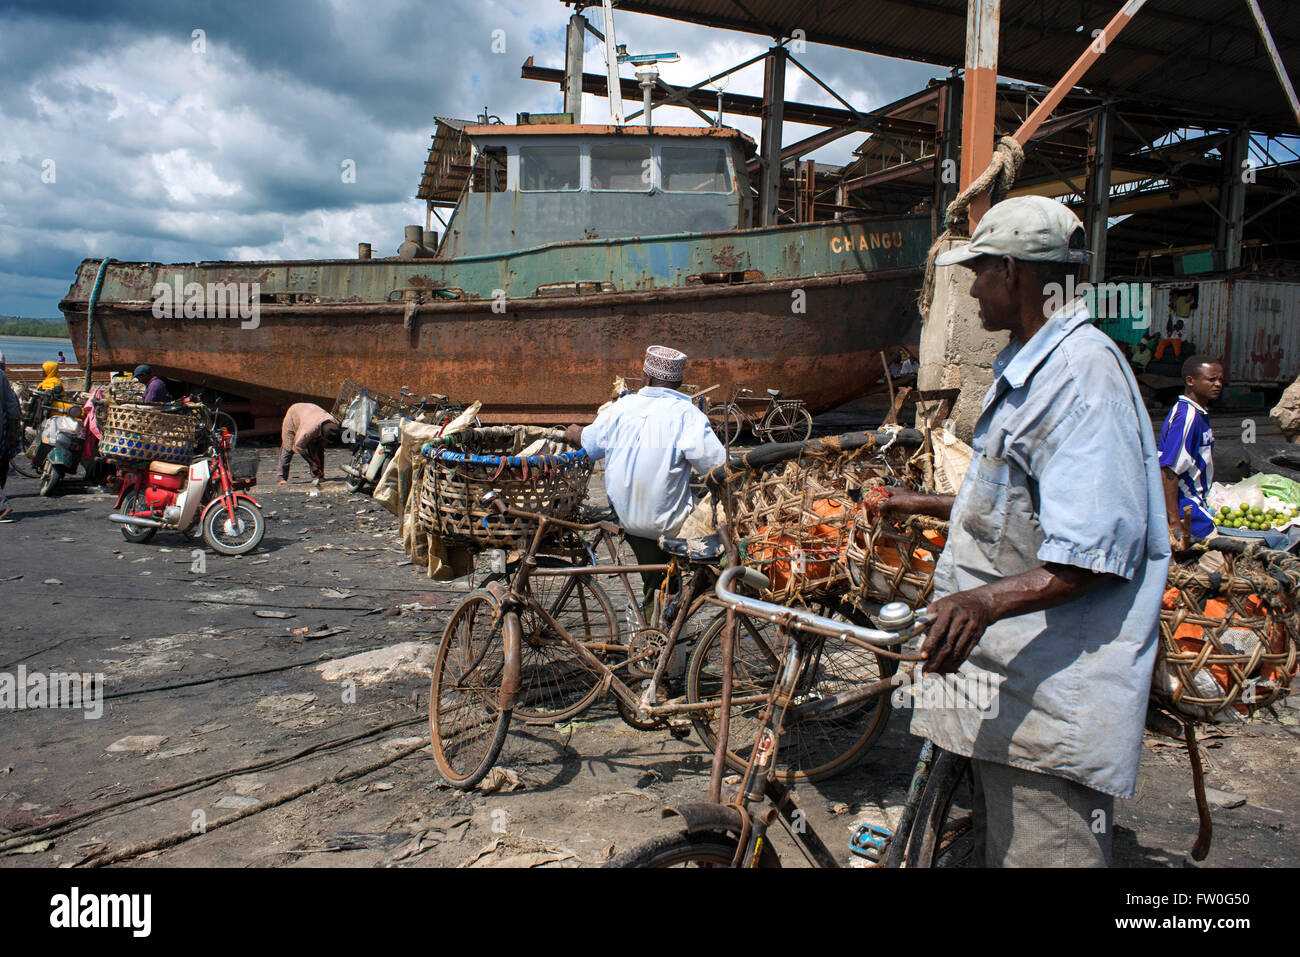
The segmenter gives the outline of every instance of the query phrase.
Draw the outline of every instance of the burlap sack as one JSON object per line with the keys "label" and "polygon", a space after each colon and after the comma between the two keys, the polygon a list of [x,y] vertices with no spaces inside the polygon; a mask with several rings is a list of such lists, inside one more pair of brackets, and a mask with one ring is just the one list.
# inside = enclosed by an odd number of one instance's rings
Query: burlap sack
{"label": "burlap sack", "polygon": [[400,424],[401,439],[397,452],[387,466],[377,485],[372,497],[401,518],[401,537],[405,551],[412,562],[426,567],[428,577],[442,581],[463,577],[473,569],[473,554],[467,549],[447,546],[420,526],[417,519],[418,494],[426,461],[419,453],[420,447],[438,436],[452,434],[473,426],[482,403],[476,401],[444,428],[426,422],[404,421]]}
{"label": "burlap sack", "polygon": [[954,434],[941,427],[935,427],[932,432],[932,444],[934,452],[934,487],[938,493],[954,495],[958,492],[971,463],[973,450]]}

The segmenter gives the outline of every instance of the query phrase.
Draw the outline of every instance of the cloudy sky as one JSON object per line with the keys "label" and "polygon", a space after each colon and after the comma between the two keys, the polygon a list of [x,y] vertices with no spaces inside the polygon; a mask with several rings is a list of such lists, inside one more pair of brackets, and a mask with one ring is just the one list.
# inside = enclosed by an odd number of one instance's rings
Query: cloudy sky
{"label": "cloudy sky", "polygon": [[[235,0],[203,5],[161,0],[101,0],[94,4],[43,0],[0,5],[0,315],[54,316],[81,259],[107,255],[121,260],[178,261],[353,256],[359,241],[373,242],[376,255],[393,255],[406,223],[424,223],[423,203],[414,199],[435,115],[472,117],[486,108],[509,122],[518,111],[551,112],[563,109],[559,87],[520,79],[520,66],[531,54],[539,65],[562,67],[568,9],[558,0],[297,0]],[[688,85],[763,51],[764,38],[632,14],[617,15],[618,40],[634,52],[677,51],[682,61],[660,67],[666,82]],[[868,110],[922,87],[940,68],[811,45],[800,59],[859,109]],[[787,78],[787,99],[833,104],[833,100],[793,67]],[[759,65],[724,80],[728,92],[762,94]],[[826,162],[844,162],[856,140],[850,137],[814,156]],[[603,71],[600,44],[588,36],[586,72]],[[584,118],[606,117],[606,101],[586,96]],[[659,115],[688,126],[701,122],[691,112],[677,109]],[[758,121],[737,117],[728,122],[756,136]],[[816,130],[788,124],[787,143]],[[345,183],[341,171],[346,160],[355,163],[355,182]],[[505,52],[494,52],[493,32],[503,29]],[[599,8],[586,13],[600,27]]]}

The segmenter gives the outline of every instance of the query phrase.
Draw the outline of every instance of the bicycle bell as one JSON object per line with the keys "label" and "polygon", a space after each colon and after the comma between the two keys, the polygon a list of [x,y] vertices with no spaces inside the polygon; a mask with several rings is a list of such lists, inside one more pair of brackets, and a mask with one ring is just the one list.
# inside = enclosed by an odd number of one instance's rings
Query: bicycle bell
{"label": "bicycle bell", "polygon": [[878,624],[883,630],[892,631],[901,631],[912,623],[914,616],[913,609],[902,601],[894,601],[884,604],[877,615]]}

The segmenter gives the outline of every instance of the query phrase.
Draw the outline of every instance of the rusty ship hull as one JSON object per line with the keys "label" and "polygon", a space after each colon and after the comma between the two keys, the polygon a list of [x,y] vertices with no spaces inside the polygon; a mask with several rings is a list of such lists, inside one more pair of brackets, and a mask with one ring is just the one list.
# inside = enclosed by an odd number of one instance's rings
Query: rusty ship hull
{"label": "rusty ship hull", "polygon": [[[826,224],[645,240],[638,249],[621,242],[553,244],[544,263],[517,254],[481,263],[481,276],[464,260],[392,260],[185,264],[109,263],[94,309],[93,367],[128,369],[145,362],[166,378],[281,406],[306,399],[329,405],[346,378],[386,391],[441,392],[461,401],[482,400],[484,421],[557,423],[590,420],[619,376],[638,375],[646,345],[662,342],[690,355],[688,381],[704,386],[774,388],[804,400],[813,411],[831,408],[861,395],[881,374],[880,350],[918,340],[915,298],[929,229],[918,223]],[[184,315],[179,302],[159,316],[157,291],[166,285],[256,282],[257,317]],[[81,364],[86,362],[87,318],[100,260],[86,260],[61,307]],[[605,256],[602,281],[585,283],[591,267],[563,269],[564,261],[589,264],[594,254]],[[535,280],[570,279],[570,293]],[[637,267],[621,278],[618,264]],[[537,289],[520,296],[520,283]]]}

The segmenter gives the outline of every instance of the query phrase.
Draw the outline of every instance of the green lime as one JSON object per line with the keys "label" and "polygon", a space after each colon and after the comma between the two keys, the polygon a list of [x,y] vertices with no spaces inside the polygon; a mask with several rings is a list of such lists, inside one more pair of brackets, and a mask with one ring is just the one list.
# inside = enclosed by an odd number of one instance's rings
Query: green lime
{"label": "green lime", "polygon": [[1238,510],[1242,515],[1249,513],[1250,509],[1249,505],[1243,502],[1239,504]]}

